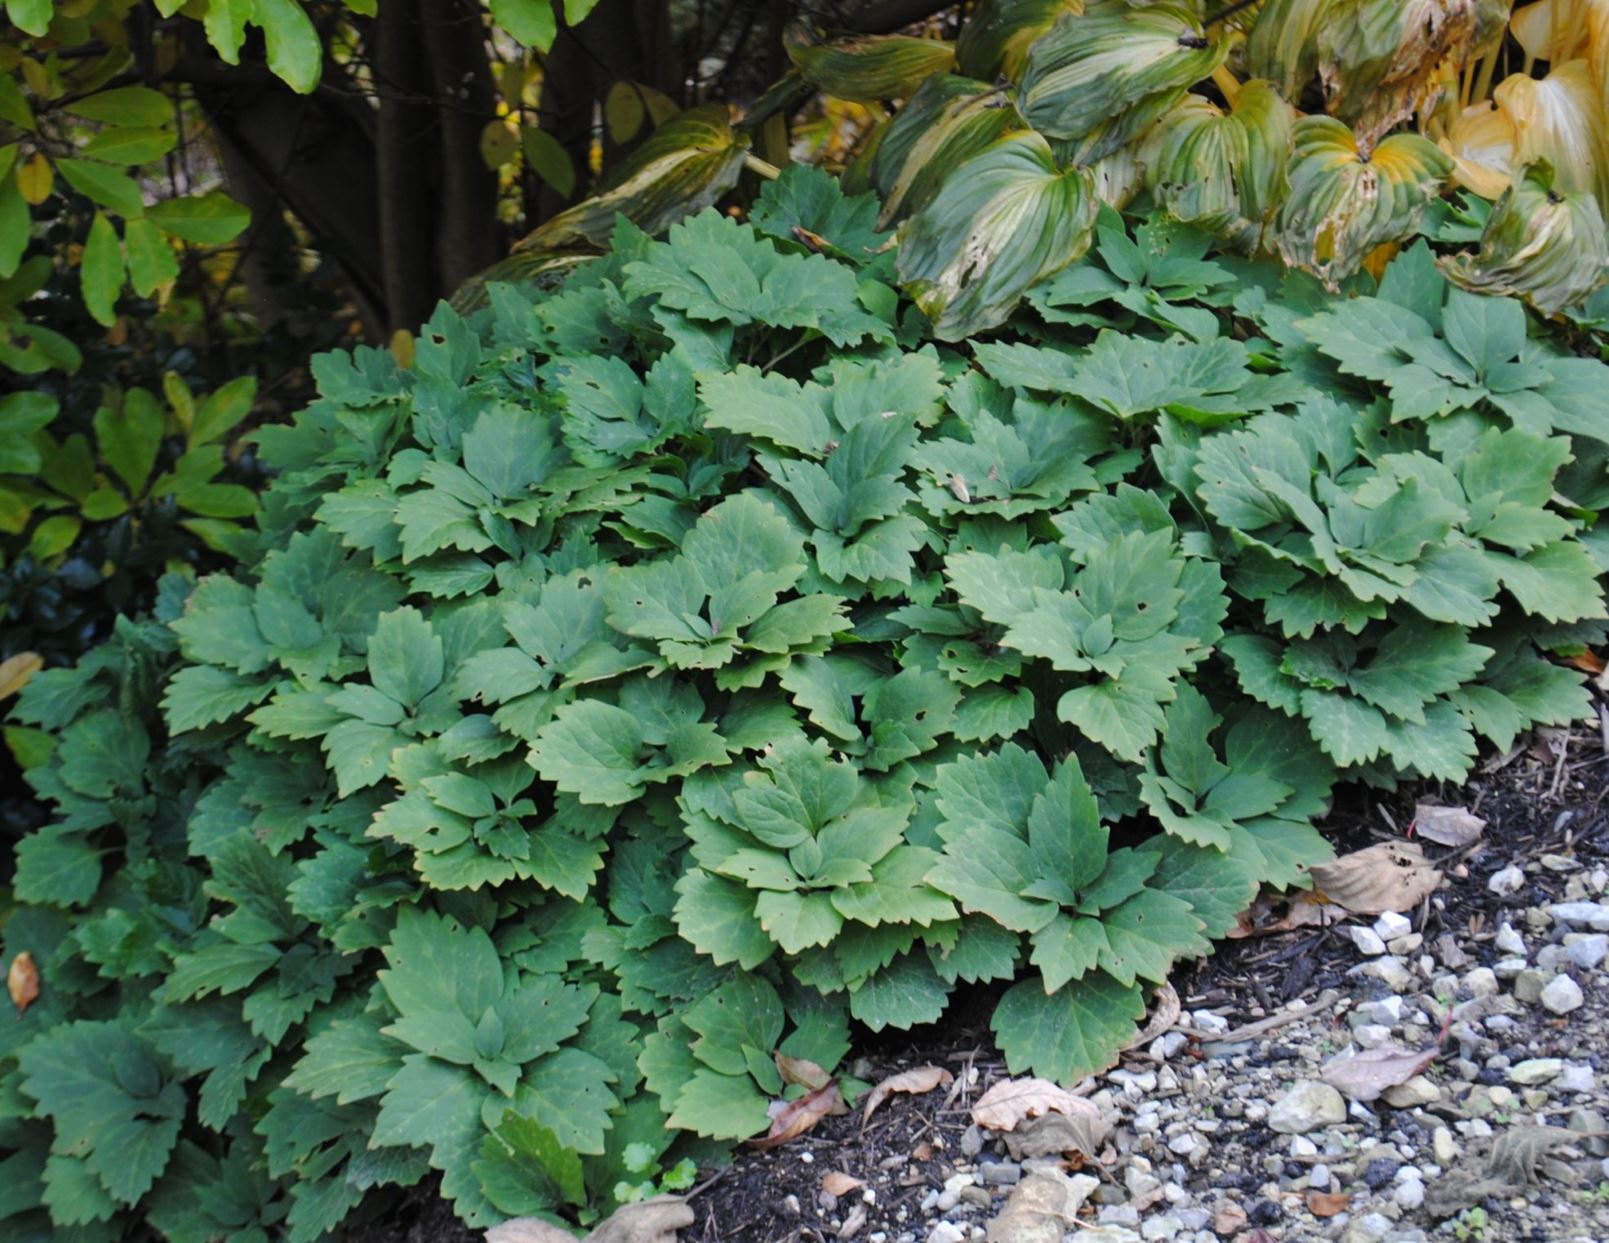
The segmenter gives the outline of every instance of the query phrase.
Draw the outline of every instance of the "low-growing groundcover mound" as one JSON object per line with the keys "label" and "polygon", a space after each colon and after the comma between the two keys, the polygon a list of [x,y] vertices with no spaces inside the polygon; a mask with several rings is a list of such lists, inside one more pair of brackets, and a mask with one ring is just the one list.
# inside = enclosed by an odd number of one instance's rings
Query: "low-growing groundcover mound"
{"label": "low-growing groundcover mound", "polygon": [[36,675],[13,716],[57,820],[21,844],[3,955],[31,954],[44,988],[20,1020],[0,1025],[0,1219],[16,1237],[112,1239],[140,1217],[170,1239],[319,1238],[373,1214],[431,1169],[467,1223],[540,1212],[582,1222],[689,1176],[688,1160],[768,1128],[767,1103],[803,1093],[797,1059],[837,1072],[855,1031],[929,1023],[963,985],[1009,980],[992,1023],[1009,1066],[1067,1081],[1109,1064],[1175,960],[1205,953],[1262,885],[1297,886],[1328,847],[1311,826],[1336,782],[1462,777],[1482,739],[1503,748],[1533,722],[1568,722],[1588,705],[1578,675],[1546,658],[1602,636],[1609,367],[1574,355],[1516,301],[1450,289],[1423,241],[1340,298],[1277,266],[1208,257],[1201,234],[1103,215],[1092,259],[1039,286],[1002,336],[940,347],[895,290],[872,199],[844,199],[822,174],[794,169],[767,190],[746,225],[707,211],[655,242],[622,221],[612,251],[550,293],[501,285],[472,317],[438,312],[407,370],[378,350],[321,360],[321,400],[259,442],[281,474],[263,499],[258,552],[237,576],[166,580],[158,608],[73,668]]}

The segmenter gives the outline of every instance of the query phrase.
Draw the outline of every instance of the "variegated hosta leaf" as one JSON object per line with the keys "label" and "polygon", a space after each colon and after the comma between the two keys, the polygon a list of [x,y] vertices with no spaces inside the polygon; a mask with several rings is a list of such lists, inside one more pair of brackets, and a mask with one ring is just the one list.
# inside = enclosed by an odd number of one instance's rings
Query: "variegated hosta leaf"
{"label": "variegated hosta leaf", "polygon": [[1122,0],[1099,0],[1082,14],[1064,16],[1029,49],[1018,105],[1028,123],[1051,138],[1075,141],[1074,155],[1078,163],[1088,163],[1119,148],[1142,132],[1177,103],[1191,85],[1209,76],[1227,58],[1228,40],[1223,33],[1208,37],[1194,8],[1168,2],[1133,8]]}
{"label": "variegated hosta leaf", "polygon": [[1277,246],[1286,263],[1313,271],[1331,287],[1360,268],[1370,252],[1384,243],[1398,242],[1414,234],[1422,214],[1452,169],[1452,159],[1425,138],[1409,134],[1392,135],[1379,143],[1367,158],[1360,151],[1354,133],[1333,117],[1300,117],[1293,129],[1293,152],[1288,171],[1290,194],[1278,216]]}
{"label": "variegated hosta leaf", "polygon": [[1316,72],[1318,63],[1317,36],[1338,0],[1265,0],[1247,36],[1242,55],[1246,73],[1251,77],[1270,80],[1287,100],[1295,101]]}
{"label": "variegated hosta leaf", "polygon": [[1519,166],[1546,159],[1554,166],[1558,189],[1569,192],[1586,190],[1597,195],[1601,206],[1609,203],[1609,116],[1586,61],[1577,59],[1556,66],[1541,81],[1520,73],[1509,76],[1494,90],[1494,101],[1511,118],[1516,136],[1515,163]]}
{"label": "variegated hosta leaf", "polygon": [[923,85],[887,127],[870,163],[870,182],[884,202],[878,226],[882,228],[923,208],[956,167],[983,151],[1007,133],[1021,127],[1022,122],[1004,91],[979,82],[951,75],[933,78]]}
{"label": "variegated hosta leaf", "polygon": [[945,41],[905,36],[868,36],[830,42],[815,42],[813,36],[800,25],[790,29],[785,48],[803,80],[829,95],[846,100],[868,103],[907,98],[931,76],[948,73],[955,63],[955,46]]}
{"label": "variegated hosta leaf", "polygon": [[483,306],[486,300],[486,285],[493,282],[529,282],[541,289],[556,288],[575,266],[597,255],[592,249],[562,250],[521,249],[514,252],[465,281],[450,297],[450,303],[454,310],[465,313]]}
{"label": "variegated hosta leaf", "polygon": [[1513,122],[1508,113],[1491,100],[1484,100],[1464,108],[1450,126],[1443,146],[1454,159],[1453,182],[1487,199],[1496,199],[1512,185],[1515,166],[1515,149],[1517,138]]}
{"label": "variegated hosta leaf", "polygon": [[1005,322],[1026,288],[1080,257],[1088,247],[1098,205],[1087,169],[1059,169],[1044,136],[1031,131],[1017,131],[956,168],[932,201],[906,223],[901,232],[897,271],[918,306],[931,318],[935,335],[942,340],[960,340]]}
{"label": "variegated hosta leaf", "polygon": [[1559,193],[1553,188],[1554,170],[1544,161],[1527,167],[1518,183],[1508,188],[1489,217],[1478,253],[1454,255],[1440,262],[1451,281],[1467,289],[1494,294],[1518,294],[1543,313],[1555,313],[1583,300],[1609,276],[1609,237],[1597,200],[1587,192]]}
{"label": "variegated hosta leaf", "polygon": [[1244,250],[1258,250],[1271,215],[1283,200],[1295,113],[1268,81],[1256,80],[1244,84],[1229,115],[1199,96],[1190,95],[1162,121],[1146,143],[1149,184],[1160,202],[1177,218],[1222,235]]}
{"label": "variegated hosta leaf", "polygon": [[1467,55],[1477,31],[1477,0],[1336,0],[1317,36],[1318,68],[1329,112],[1352,126],[1365,150],[1371,148],[1380,135],[1413,114],[1439,89],[1438,67],[1448,58],[1457,63]]}
{"label": "variegated hosta leaf", "polygon": [[1513,11],[1510,28],[1529,59],[1557,65],[1579,58],[1589,62],[1601,92],[1609,81],[1609,0],[1538,0]]}
{"label": "variegated hosta leaf", "polygon": [[1125,208],[1146,185],[1146,168],[1141,151],[1142,143],[1136,140],[1102,157],[1089,166],[1095,194],[1099,201],[1119,211]]}
{"label": "variegated hosta leaf", "polygon": [[963,27],[956,48],[958,70],[964,75],[985,81],[1002,77],[1013,82],[1021,81],[1029,47],[1063,15],[1083,13],[1085,0],[982,0]]}
{"label": "variegated hosta leaf", "polygon": [[710,206],[737,182],[749,140],[732,127],[730,110],[722,103],[682,112],[655,131],[604,182],[598,193],[556,216],[516,244],[515,251],[561,249],[583,243],[601,247],[608,243],[617,214],[622,214],[648,233],[659,233],[677,221]]}

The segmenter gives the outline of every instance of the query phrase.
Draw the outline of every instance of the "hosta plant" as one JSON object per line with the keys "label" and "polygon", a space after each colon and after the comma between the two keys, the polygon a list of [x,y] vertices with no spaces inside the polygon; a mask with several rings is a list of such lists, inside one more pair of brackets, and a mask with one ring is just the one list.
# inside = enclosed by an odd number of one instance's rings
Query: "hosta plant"
{"label": "hosta plant", "polygon": [[1570,355],[1518,303],[1453,288],[1422,244],[1333,298],[1312,278],[1209,252],[1207,236],[1159,218],[1132,229],[1105,210],[1084,263],[1063,267],[994,339],[936,345],[879,240],[878,203],[799,168],[770,185],[746,224],[710,211],[655,239],[619,222],[612,251],[547,291],[494,283],[468,318],[443,308],[420,335],[411,367],[372,349],[319,362],[320,399],[257,439],[281,472],[263,499],[254,556],[236,575],[167,580],[157,611],[73,668],[36,674],[14,713],[31,746],[29,779],[58,815],[19,848],[3,953],[34,956],[43,995],[0,1035],[0,1123],[8,1229],[111,1239],[143,1220],[180,1241],[274,1231],[308,1242],[384,1211],[390,1191],[431,1177],[470,1225],[536,1212],[583,1224],[729,1142],[765,1132],[771,1104],[838,1077],[856,1031],[911,1027],[983,1003],[1010,1068],[1070,1082],[1112,1063],[1174,962],[1205,953],[1263,886],[1299,886],[1329,848],[1313,827],[1336,781],[1462,776],[1478,747],[1587,710],[1580,676],[1547,658],[1602,636],[1606,436],[1603,363]]}

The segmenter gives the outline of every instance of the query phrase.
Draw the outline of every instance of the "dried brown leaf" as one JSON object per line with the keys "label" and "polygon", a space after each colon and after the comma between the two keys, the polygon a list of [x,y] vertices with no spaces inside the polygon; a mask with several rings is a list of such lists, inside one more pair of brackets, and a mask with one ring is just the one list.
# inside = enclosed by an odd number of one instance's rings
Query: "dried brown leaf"
{"label": "dried brown leaf", "polygon": [[1419,837],[1441,845],[1455,848],[1466,846],[1480,838],[1487,822],[1462,807],[1452,807],[1420,802],[1415,809],[1414,826]]}
{"label": "dried brown leaf", "polygon": [[1356,914],[1376,914],[1409,910],[1418,904],[1439,886],[1443,875],[1427,862],[1421,848],[1415,842],[1386,842],[1313,866],[1311,873],[1316,888],[1328,900]]}
{"label": "dried brown leaf", "polygon": [[9,995],[20,1016],[40,994],[39,972],[30,951],[23,951],[16,954],[9,967],[7,975],[7,986]]}
{"label": "dried brown leaf", "polygon": [[1138,1030],[1125,1046],[1125,1050],[1145,1046],[1172,1028],[1181,1016],[1182,1006],[1176,991],[1169,982],[1164,981],[1155,991],[1155,1005],[1151,1017],[1143,1029]]}
{"label": "dried brown leaf", "polygon": [[1091,1161],[1095,1160],[1114,1123],[1091,1104],[1089,1111],[1071,1115],[1055,1112],[1043,1114],[1020,1123],[1015,1130],[1006,1134],[1005,1141],[1012,1158],[1019,1161],[1035,1157],[1060,1156],[1076,1153]]}
{"label": "dried brown leaf", "polygon": [[484,1234],[485,1243],[575,1243],[574,1236],[567,1231],[537,1217],[512,1218],[488,1229]]}
{"label": "dried brown leaf", "polygon": [[946,1069],[933,1065],[928,1065],[894,1075],[878,1083],[868,1095],[862,1117],[862,1128],[866,1124],[874,1110],[892,1093],[923,1094],[942,1086],[948,1086],[953,1080],[953,1075]]}
{"label": "dried brown leaf", "polygon": [[1306,1203],[1309,1210],[1315,1217],[1324,1218],[1332,1217],[1347,1209],[1351,1197],[1346,1193],[1333,1193],[1311,1190],[1306,1193]]}
{"label": "dried brown leaf", "polygon": [[841,1197],[866,1185],[863,1180],[841,1171],[829,1171],[823,1175],[820,1181],[820,1189],[836,1197]]}
{"label": "dried brown leaf", "polygon": [[822,1118],[843,1108],[843,1103],[836,1080],[793,1101],[779,1102],[768,1135],[748,1141],[748,1146],[758,1150],[770,1150],[812,1129]]}
{"label": "dried brown leaf", "polygon": [[39,654],[31,651],[24,651],[0,662],[0,701],[20,691],[37,671],[43,667],[43,659]]}
{"label": "dried brown leaf", "polygon": [[1367,1103],[1377,1099],[1387,1090],[1406,1082],[1432,1063],[1440,1051],[1438,1044],[1419,1050],[1410,1050],[1392,1045],[1334,1057],[1320,1069],[1320,1078],[1352,1100]]}
{"label": "dried brown leaf", "polygon": [[784,1084],[803,1086],[813,1091],[825,1087],[832,1079],[831,1075],[814,1062],[803,1058],[793,1058],[779,1052],[774,1054],[774,1061]]}
{"label": "dried brown leaf", "polygon": [[1100,1116],[1098,1109],[1088,1101],[1069,1092],[1050,1081],[1039,1078],[1028,1077],[998,1082],[976,1101],[972,1108],[972,1118],[979,1126],[998,1131],[1011,1132],[1025,1119],[1050,1112],[1062,1113],[1070,1117]]}

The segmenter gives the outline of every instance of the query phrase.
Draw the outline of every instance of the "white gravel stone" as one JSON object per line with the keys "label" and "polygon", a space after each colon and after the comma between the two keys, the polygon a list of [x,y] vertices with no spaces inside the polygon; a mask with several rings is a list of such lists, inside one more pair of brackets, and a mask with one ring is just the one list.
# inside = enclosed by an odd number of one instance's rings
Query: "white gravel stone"
{"label": "white gravel stone", "polygon": [[1332,1177],[1331,1171],[1327,1165],[1321,1163],[1312,1167],[1308,1180],[1310,1188],[1320,1191],[1328,1191]]}
{"label": "white gravel stone", "polygon": [[1546,909],[1548,913],[1556,922],[1568,924],[1575,927],[1589,927],[1595,931],[1609,932],[1609,905],[1580,901],[1550,904]]}
{"label": "white gravel stone", "polygon": [[1563,1068],[1564,1064],[1560,1058],[1534,1058],[1521,1061],[1510,1068],[1507,1077],[1510,1083],[1522,1086],[1536,1086],[1556,1078]]}
{"label": "white gravel stone", "polygon": [[1542,990],[1539,1000],[1544,1007],[1552,1013],[1561,1015],[1569,1013],[1579,1008],[1584,1002],[1584,996],[1579,986],[1568,975],[1559,975]]}
{"label": "white gravel stone", "polygon": [[1402,1084],[1393,1086],[1384,1092],[1382,1098],[1394,1108],[1406,1109],[1433,1103],[1441,1098],[1441,1089],[1424,1075],[1415,1075]]}
{"label": "white gravel stone", "polygon": [[1273,1131],[1284,1134],[1305,1134],[1321,1127],[1343,1123],[1346,1119],[1346,1103],[1336,1089],[1327,1084],[1310,1080],[1297,1083],[1280,1098],[1269,1111],[1268,1124]]}
{"label": "white gravel stone", "polygon": [[1412,931],[1412,922],[1405,916],[1396,912],[1385,912],[1380,915],[1373,926],[1374,932],[1384,940],[1389,941],[1406,935]]}
{"label": "white gravel stone", "polygon": [[1488,881],[1489,891],[1500,896],[1508,896],[1519,890],[1525,884],[1525,877],[1521,868],[1512,864],[1492,874]]}
{"label": "white gravel stone", "polygon": [[1363,1024],[1353,1030],[1353,1039],[1362,1049],[1369,1049],[1381,1047],[1391,1041],[1392,1032],[1390,1027],[1378,1024]]}
{"label": "white gravel stone", "polygon": [[1377,956],[1386,953],[1386,945],[1383,939],[1370,928],[1355,926],[1347,928],[1348,935],[1359,952],[1367,956]]}
{"label": "white gravel stone", "polygon": [[1175,1238],[1184,1227],[1179,1218],[1171,1215],[1163,1215],[1150,1218],[1141,1226],[1141,1237],[1145,1240],[1166,1240]]}
{"label": "white gravel stone", "polygon": [[927,1237],[927,1243],[964,1243],[969,1237],[969,1233],[962,1227],[947,1221],[940,1221],[933,1226]]}
{"label": "white gravel stone", "polygon": [[1553,1083],[1554,1088],[1561,1092],[1592,1092],[1595,1088],[1595,1075],[1591,1067],[1586,1065],[1569,1065],[1564,1068]]}
{"label": "white gravel stone", "polygon": [[1527,954],[1527,948],[1524,936],[1508,922],[1503,922],[1494,938],[1494,946],[1501,953],[1511,956],[1523,956]]}
{"label": "white gravel stone", "polygon": [[1579,934],[1572,933],[1565,936],[1562,950],[1564,958],[1572,965],[1584,970],[1593,970],[1599,967],[1609,955],[1609,935],[1602,933]]}
{"label": "white gravel stone", "polygon": [[1497,995],[1500,990],[1499,982],[1494,971],[1488,967],[1478,967],[1467,974],[1464,978],[1464,989],[1473,998],[1491,997]]}
{"label": "white gravel stone", "polygon": [[1460,1154],[1460,1150],[1449,1129],[1443,1126],[1439,1126],[1434,1129],[1432,1137],[1432,1150],[1438,1164],[1444,1167],[1451,1165]]}
{"label": "white gravel stone", "polygon": [[1493,964],[1493,971],[1499,980],[1504,981],[1515,979],[1528,968],[1527,958],[1521,957],[1511,957],[1500,960]]}
{"label": "white gravel stone", "polygon": [[1396,1204],[1405,1210],[1413,1210],[1422,1206],[1425,1199],[1425,1189],[1423,1183],[1416,1179],[1401,1182],[1395,1189],[1392,1197]]}

